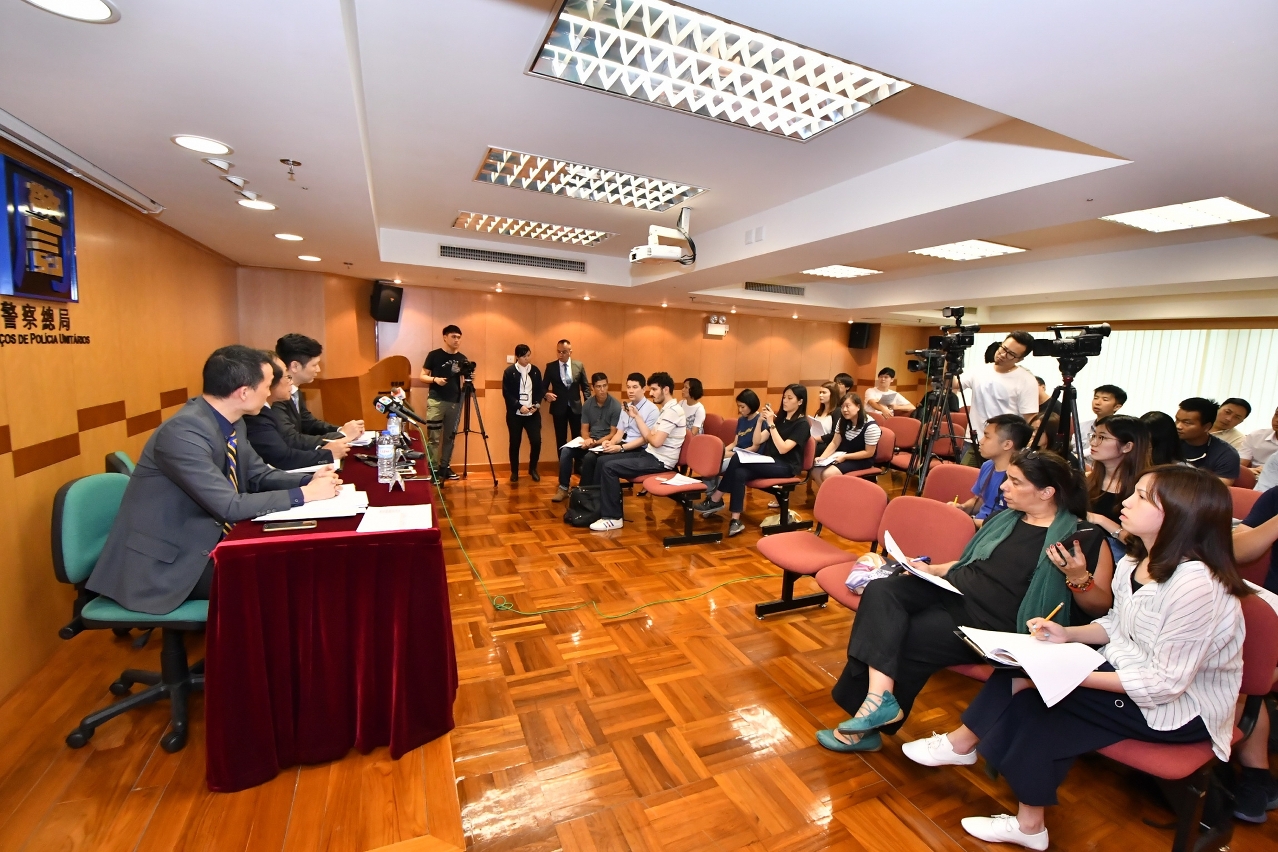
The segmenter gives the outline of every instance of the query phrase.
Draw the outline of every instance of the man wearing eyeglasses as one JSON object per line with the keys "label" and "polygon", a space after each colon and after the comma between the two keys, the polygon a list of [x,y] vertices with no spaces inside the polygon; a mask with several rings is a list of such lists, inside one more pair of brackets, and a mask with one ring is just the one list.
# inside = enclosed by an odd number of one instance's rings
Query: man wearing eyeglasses
{"label": "man wearing eyeglasses", "polygon": [[[1019,367],[1020,362],[1031,352],[1034,338],[1026,331],[1014,331],[1008,335],[996,350],[993,364],[973,369],[962,376],[962,386],[968,392],[969,422],[976,435],[983,434],[987,420],[1002,414],[1016,414],[1028,420],[1038,413],[1039,406],[1037,381],[1030,371]],[[979,467],[982,461],[976,446],[969,441],[965,448],[962,460],[965,465]]]}

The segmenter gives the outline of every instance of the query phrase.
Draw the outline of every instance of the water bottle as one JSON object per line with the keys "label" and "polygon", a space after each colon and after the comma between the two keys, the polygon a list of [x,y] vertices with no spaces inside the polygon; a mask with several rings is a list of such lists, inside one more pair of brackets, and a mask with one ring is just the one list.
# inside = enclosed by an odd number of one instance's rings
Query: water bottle
{"label": "water bottle", "polygon": [[389,430],[381,431],[377,441],[377,459],[378,483],[390,483],[395,481],[395,446],[394,439]]}
{"label": "water bottle", "polygon": [[402,432],[402,425],[400,419],[397,415],[392,413],[388,416],[387,423],[387,429],[394,438],[398,439]]}

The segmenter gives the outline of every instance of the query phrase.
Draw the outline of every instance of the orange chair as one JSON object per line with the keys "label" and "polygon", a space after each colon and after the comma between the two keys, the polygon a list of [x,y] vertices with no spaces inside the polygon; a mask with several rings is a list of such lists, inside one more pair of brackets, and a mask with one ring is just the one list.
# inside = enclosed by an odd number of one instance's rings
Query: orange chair
{"label": "orange chair", "polygon": [[922,497],[944,503],[950,503],[957,497],[960,503],[972,497],[972,488],[975,484],[979,475],[979,469],[957,464],[941,464],[932,468],[926,477]]}
{"label": "orange chair", "polygon": [[[665,473],[644,477],[645,489],[652,495],[670,497],[683,508],[684,516],[684,534],[680,536],[669,536],[663,539],[663,546],[667,548],[675,546],[704,542],[718,542],[722,540],[722,531],[694,534],[694,513],[693,508],[694,498],[704,498],[706,487],[703,481],[672,486],[665,481],[674,474]],[[688,467],[692,476],[705,478],[718,476],[724,450],[722,441],[714,435],[699,434],[686,441],[680,458]]]}
{"label": "orange chair", "polygon": [[811,606],[824,606],[829,598],[824,591],[795,598],[794,585],[799,577],[815,575],[828,566],[849,562],[854,557],[848,551],[819,537],[824,527],[846,540],[876,542],[881,517],[888,504],[886,493],[878,486],[863,479],[843,476],[833,479],[819,490],[813,509],[814,519],[817,525],[814,531],[793,531],[760,539],[757,546],[760,553],[783,570],[782,593],[778,600],[756,604],[755,613],[758,619],[773,614]]}
{"label": "orange chair", "polygon": [[1245,519],[1263,492],[1234,487],[1229,487],[1230,494],[1233,504],[1233,518]]}
{"label": "orange chair", "polygon": [[1238,478],[1236,479],[1233,487],[1249,490],[1253,490],[1257,482],[1257,477],[1250,469],[1242,465]]}
{"label": "orange chair", "polygon": [[789,498],[796,487],[806,481],[810,474],[815,458],[816,439],[809,437],[804,452],[802,468],[798,476],[752,480],[746,483],[748,487],[762,490],[774,496],[779,506],[778,524],[761,527],[761,534],[765,536],[786,532],[811,529],[813,524],[811,520],[790,521]]}

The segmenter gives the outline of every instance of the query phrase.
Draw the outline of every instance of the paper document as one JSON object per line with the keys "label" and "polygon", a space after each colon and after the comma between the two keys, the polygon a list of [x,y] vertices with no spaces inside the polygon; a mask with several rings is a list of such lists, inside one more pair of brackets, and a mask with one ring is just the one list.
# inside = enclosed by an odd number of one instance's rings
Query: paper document
{"label": "paper document", "polygon": [[561,448],[579,448],[583,446],[584,442],[582,437],[579,436],[563,444]]}
{"label": "paper document", "polygon": [[1086,677],[1106,660],[1101,654],[1089,646],[1078,642],[1054,643],[1037,639],[1029,634],[995,632],[960,626],[961,631],[976,645],[987,658],[1004,664],[1019,665],[1031,679],[1048,708],[1053,706],[1079,686]]}
{"label": "paper document", "polygon": [[769,456],[743,448],[739,447],[733,449],[742,464],[749,464],[770,463],[776,461]]}
{"label": "paper document", "polygon": [[670,486],[681,486],[703,484],[701,480],[690,477],[677,473],[665,478],[655,478],[655,481],[663,483]]}
{"label": "paper document", "polygon": [[367,446],[373,444],[380,433],[373,431],[365,431],[362,436],[361,436],[349,442],[351,446]]}
{"label": "paper document", "polygon": [[588,450],[588,452],[595,453],[603,453],[605,448],[601,445],[596,445]]}
{"label": "paper document", "polygon": [[961,591],[944,578],[935,576],[919,569],[900,550],[889,531],[885,531],[883,543],[884,548],[890,557],[898,563],[908,572],[918,577],[942,588],[961,595]]}
{"label": "paper document", "polygon": [[423,529],[433,528],[432,508],[430,504],[387,506],[368,507],[356,531],[360,533]]}
{"label": "paper document", "polygon": [[837,463],[839,454],[837,452],[828,457],[815,459],[814,466],[819,467],[825,467]]}
{"label": "paper document", "polygon": [[822,423],[814,417],[808,417],[810,428],[810,437],[815,438],[820,438],[825,436],[825,429]]}
{"label": "paper document", "polygon": [[333,467],[335,471],[341,471],[342,460],[339,459],[333,462],[292,469],[285,471],[291,473],[315,473],[326,467]]}
{"label": "paper document", "polygon": [[347,483],[342,486],[338,495],[327,500],[313,501],[285,510],[262,515],[253,520],[260,522],[265,522],[350,517],[364,511],[368,506],[368,498],[365,492],[357,491],[355,484]]}
{"label": "paper document", "polygon": [[879,403],[885,406],[892,406],[897,404],[898,400],[898,394],[894,391],[888,391],[881,394],[879,399]]}

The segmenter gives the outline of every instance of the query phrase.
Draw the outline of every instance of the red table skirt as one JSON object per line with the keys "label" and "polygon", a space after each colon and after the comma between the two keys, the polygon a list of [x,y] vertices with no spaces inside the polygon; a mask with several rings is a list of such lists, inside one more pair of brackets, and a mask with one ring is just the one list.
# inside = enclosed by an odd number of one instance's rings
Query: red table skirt
{"label": "red table skirt", "polygon": [[[388,744],[393,759],[452,730],[457,678],[443,554],[438,529],[366,534],[323,530],[337,524],[323,521],[317,533],[268,539],[247,530],[226,539],[215,551],[215,568],[208,623],[205,697],[208,786],[215,791],[237,791],[263,783],[288,766],[341,759],[353,746],[363,752]],[[429,485],[414,483],[414,490],[427,489],[423,502],[429,502]],[[384,490],[374,502],[388,501]]]}

